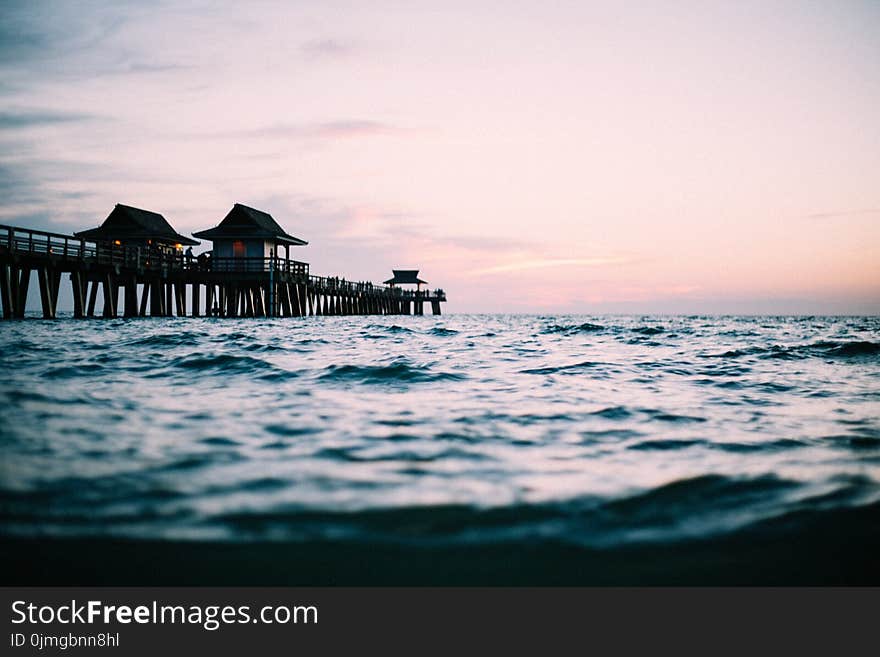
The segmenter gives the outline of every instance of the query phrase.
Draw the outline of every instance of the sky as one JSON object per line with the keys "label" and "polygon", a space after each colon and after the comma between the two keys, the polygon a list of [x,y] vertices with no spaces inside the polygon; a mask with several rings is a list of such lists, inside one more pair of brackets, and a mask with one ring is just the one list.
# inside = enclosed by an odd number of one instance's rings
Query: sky
{"label": "sky", "polygon": [[319,273],[381,282],[393,268],[417,268],[432,286],[446,289],[453,312],[688,313],[879,313],[880,299],[880,3],[851,1],[487,2],[52,2],[3,0],[0,20],[0,223],[66,232],[98,226],[118,202],[161,212],[182,234],[212,227],[238,202],[267,211],[289,232],[311,242],[293,253]]}

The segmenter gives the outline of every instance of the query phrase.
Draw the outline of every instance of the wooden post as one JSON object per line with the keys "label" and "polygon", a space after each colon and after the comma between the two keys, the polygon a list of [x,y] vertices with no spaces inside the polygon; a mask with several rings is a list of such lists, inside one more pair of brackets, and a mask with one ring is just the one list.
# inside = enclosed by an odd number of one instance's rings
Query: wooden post
{"label": "wooden post", "polygon": [[201,284],[198,282],[194,282],[192,285],[192,317],[198,317],[200,313],[200,290]]}
{"label": "wooden post", "polygon": [[304,307],[303,288],[297,283],[291,283],[289,286],[291,299],[292,315],[301,317],[307,314],[307,311],[304,311]]}
{"label": "wooden post", "polygon": [[182,317],[186,315],[186,297],[185,299],[186,288],[185,283],[174,283],[174,290],[176,313],[178,317]]}
{"label": "wooden post", "polygon": [[10,278],[11,300],[12,316],[18,318],[19,296],[19,288],[21,280],[21,273],[19,269],[12,265],[10,265]]}
{"label": "wooden post", "polygon": [[150,305],[150,317],[156,317],[161,316],[162,312],[162,305],[163,293],[160,279],[155,279],[150,282],[150,291],[149,295]]}
{"label": "wooden post", "polygon": [[12,305],[12,295],[11,290],[9,266],[0,263],[0,301],[2,301],[3,313],[3,318],[9,320],[14,316]]}
{"label": "wooden post", "polygon": [[228,317],[236,317],[237,313],[236,311],[237,291],[234,285],[231,284],[226,287],[226,298],[227,302],[226,315]]}
{"label": "wooden post", "polygon": [[74,308],[74,318],[80,319],[84,317],[84,293],[82,275],[81,271],[73,271],[70,275]]}
{"label": "wooden post", "polygon": [[244,304],[244,310],[243,315],[249,317],[254,317],[254,291],[252,287],[245,287]]}
{"label": "wooden post", "polygon": [[132,275],[128,277],[124,287],[124,317],[129,318],[138,316],[137,281],[136,276]]}
{"label": "wooden post", "polygon": [[173,287],[171,282],[164,282],[165,291],[164,300],[163,316],[173,316],[173,304],[174,300]]}
{"label": "wooden post", "polygon": [[37,269],[38,279],[40,290],[42,310],[44,319],[54,319],[54,311],[55,305],[52,298],[53,292],[53,287],[50,278],[50,274],[47,267],[42,267]]}
{"label": "wooden post", "polygon": [[431,301],[432,311],[433,315],[441,315],[440,301],[435,299]]}
{"label": "wooden post", "polygon": [[286,317],[292,316],[291,299],[291,291],[290,289],[291,285],[287,283],[279,283],[279,290],[281,313]]}
{"label": "wooden post", "polygon": [[139,316],[145,317],[147,309],[148,299],[150,295],[150,285],[148,282],[144,282],[142,290],[139,308]]}
{"label": "wooden post", "polygon": [[58,295],[60,287],[61,276],[61,272],[53,270],[49,270],[49,281],[51,285],[53,306],[52,312],[54,318],[56,315],[57,309]]}
{"label": "wooden post", "polygon": [[103,314],[105,318],[116,318],[117,292],[112,275],[106,274],[102,282],[103,286],[104,303]]}
{"label": "wooden post", "polygon": [[85,283],[90,286],[89,293],[89,297],[87,311],[87,317],[94,317],[95,311],[95,307],[97,298],[98,286],[98,280],[92,280],[92,281]]}
{"label": "wooden post", "polygon": [[17,292],[16,315],[19,318],[24,318],[25,314],[28,290],[31,274],[31,269],[26,267],[21,270]]}
{"label": "wooden post", "polygon": [[[269,316],[267,311],[271,302],[268,298],[264,300],[264,291],[263,286],[257,285],[252,288],[252,292],[253,316],[260,317]],[[270,296],[267,292],[266,297]]]}

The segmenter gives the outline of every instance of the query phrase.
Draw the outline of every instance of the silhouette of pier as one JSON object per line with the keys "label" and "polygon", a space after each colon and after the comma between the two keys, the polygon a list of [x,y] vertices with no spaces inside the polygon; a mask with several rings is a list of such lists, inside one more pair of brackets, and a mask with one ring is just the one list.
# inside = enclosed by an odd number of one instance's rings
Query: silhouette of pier
{"label": "silhouette of pier", "polygon": [[[205,316],[234,317],[293,317],[335,315],[422,315],[427,303],[435,316],[441,314],[440,303],[447,300],[443,290],[402,289],[399,285],[386,285],[311,274],[307,263],[291,259],[285,250],[284,257],[279,256],[279,244],[273,242],[266,256],[251,256],[235,239],[231,255],[220,255],[217,239],[211,256],[183,253],[181,242],[170,244],[142,234],[133,239],[87,239],[99,229],[69,235],[0,224],[0,300],[4,319],[24,318],[32,271],[37,274],[43,318],[55,319],[63,275],[68,275],[72,291],[74,318]],[[199,243],[184,237],[190,245]],[[172,239],[182,238],[175,232]]]}

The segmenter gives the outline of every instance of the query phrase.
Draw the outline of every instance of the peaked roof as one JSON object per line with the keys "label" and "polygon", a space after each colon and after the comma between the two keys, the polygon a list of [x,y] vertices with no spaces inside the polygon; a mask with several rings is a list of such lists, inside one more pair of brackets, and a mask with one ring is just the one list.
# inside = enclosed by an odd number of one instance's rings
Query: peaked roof
{"label": "peaked roof", "polygon": [[263,238],[294,245],[305,245],[309,242],[288,234],[277,223],[270,214],[241,204],[236,203],[220,224],[213,228],[193,233],[197,237],[209,240],[224,239]]}
{"label": "peaked roof", "polygon": [[386,284],[427,284],[427,281],[418,278],[419,270],[397,270],[393,270],[394,277],[383,282]]}
{"label": "peaked roof", "polygon": [[113,210],[99,227],[73,233],[79,237],[95,241],[130,240],[151,240],[176,244],[198,245],[199,242],[177,233],[161,214],[150,211],[117,203]]}

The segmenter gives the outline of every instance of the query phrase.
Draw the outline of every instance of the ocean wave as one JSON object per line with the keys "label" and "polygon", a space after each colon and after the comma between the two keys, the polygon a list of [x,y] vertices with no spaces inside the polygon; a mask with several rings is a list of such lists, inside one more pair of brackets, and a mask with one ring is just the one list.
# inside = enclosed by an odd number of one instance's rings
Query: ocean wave
{"label": "ocean wave", "polygon": [[580,370],[587,369],[602,365],[603,363],[588,361],[581,362],[567,365],[553,366],[538,368],[532,368],[520,371],[520,373],[527,374],[537,374],[544,375],[560,373],[572,373]]}
{"label": "ocean wave", "polygon": [[128,342],[127,345],[134,347],[164,347],[193,346],[199,343],[206,335],[204,332],[200,332],[180,331],[181,332],[156,334],[139,337]]}
{"label": "ocean wave", "polygon": [[[668,540],[677,536],[682,523],[690,523],[692,529],[698,528],[702,539],[729,532],[732,528],[756,524],[799,508],[798,496],[791,494],[801,489],[800,483],[770,475],[751,477],[729,477],[717,473],[673,481],[624,496],[609,498],[586,496],[565,501],[532,504],[520,503],[497,507],[483,507],[468,505],[432,505],[350,511],[311,510],[300,507],[275,509],[260,513],[222,513],[213,519],[253,535],[297,538],[305,527],[310,535],[325,533],[356,540],[453,543],[466,536],[470,544],[531,540],[552,541],[610,547],[638,540]],[[719,522],[722,510],[729,514],[736,509],[746,512],[738,524]],[[876,492],[876,484],[859,481],[859,502],[864,501],[866,491]],[[853,483],[842,482],[834,485],[839,491],[851,488]],[[838,499],[844,504],[855,498],[841,494]],[[349,454],[341,456],[334,452],[332,458],[351,458]]]}
{"label": "ocean wave", "polygon": [[695,446],[705,446],[708,441],[700,440],[686,440],[682,439],[676,440],[671,439],[665,440],[661,439],[659,440],[652,440],[640,442],[629,446],[627,449],[645,451],[663,451],[683,449]]}
{"label": "ocean wave", "polygon": [[410,328],[396,324],[389,325],[379,324],[372,324],[365,327],[368,329],[376,330],[387,333],[398,334],[414,333],[415,331]]}
{"label": "ocean wave", "polygon": [[435,327],[428,331],[431,335],[442,336],[450,336],[457,335],[458,331],[444,327]]}
{"label": "ocean wave", "polygon": [[73,379],[83,377],[96,376],[106,371],[108,368],[101,364],[97,363],[85,363],[81,364],[51,367],[42,373],[43,378],[57,380]]}
{"label": "ocean wave", "polygon": [[855,358],[880,354],[880,343],[865,341],[821,341],[815,343],[790,346],[777,345],[740,348],[714,354],[700,354],[705,358],[711,358],[734,359],[752,356],[765,359],[792,360],[798,360],[812,357],[831,358]]}
{"label": "ocean wave", "polygon": [[265,360],[249,356],[229,354],[215,354],[211,355],[192,355],[172,362],[172,367],[192,371],[211,371],[222,374],[248,374],[266,372],[283,372],[279,368]]}
{"label": "ocean wave", "polygon": [[571,325],[565,325],[555,324],[545,327],[542,331],[542,333],[549,334],[556,334],[560,333],[564,334],[587,333],[599,332],[605,330],[605,327],[592,323],[586,322],[581,324]]}
{"label": "ocean wave", "polygon": [[852,341],[841,343],[824,343],[825,351],[827,356],[848,357],[871,356],[880,354],[880,343],[865,341]]}
{"label": "ocean wave", "polygon": [[319,379],[328,382],[352,382],[370,384],[409,383],[426,383],[448,381],[459,381],[467,378],[462,374],[432,370],[430,366],[424,366],[414,365],[404,361],[398,361],[385,365],[330,365],[325,368]]}

